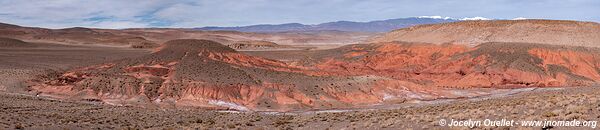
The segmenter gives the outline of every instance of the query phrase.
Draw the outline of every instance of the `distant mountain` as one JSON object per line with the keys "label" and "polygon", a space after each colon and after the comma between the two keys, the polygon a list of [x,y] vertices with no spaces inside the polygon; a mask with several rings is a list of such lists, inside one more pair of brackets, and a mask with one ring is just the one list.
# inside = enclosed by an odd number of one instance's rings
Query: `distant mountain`
{"label": "distant mountain", "polygon": [[27,42],[59,43],[73,44],[80,45],[92,45],[113,46],[124,47],[126,46],[136,48],[150,48],[158,46],[156,42],[149,40],[137,35],[129,35],[121,33],[117,33],[116,31],[110,32],[108,30],[100,29],[78,27],[59,29],[51,29],[32,27],[27,27],[16,25],[4,23],[0,23],[0,37],[21,40]]}
{"label": "distant mountain", "polygon": [[275,32],[298,31],[311,31],[334,30],[340,31],[363,32],[386,32],[401,28],[403,28],[417,25],[442,23],[460,21],[459,19],[455,19],[447,17],[443,18],[441,17],[423,16],[421,17],[416,17],[393,19],[376,21],[364,22],[342,21],[324,23],[313,25],[308,25],[297,23],[292,23],[272,25],[273,24],[253,25],[249,26],[229,27],[210,27],[194,28],[200,30],[225,30],[230,31],[253,32]]}

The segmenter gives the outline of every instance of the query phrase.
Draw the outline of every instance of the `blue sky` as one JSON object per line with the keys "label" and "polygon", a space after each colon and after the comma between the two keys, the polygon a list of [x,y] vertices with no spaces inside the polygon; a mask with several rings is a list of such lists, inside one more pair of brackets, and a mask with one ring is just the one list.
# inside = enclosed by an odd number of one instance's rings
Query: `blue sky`
{"label": "blue sky", "polygon": [[56,28],[74,27],[119,28],[152,27],[191,27],[214,26],[238,26],[258,24],[300,23],[309,24],[315,24],[325,22],[344,20],[353,21],[367,21],[420,16],[440,16],[457,18],[474,17],[483,17],[499,19],[511,19],[519,17],[530,18],[556,19],[590,21],[600,22],[600,0],[0,0],[0,22],[29,26]]}

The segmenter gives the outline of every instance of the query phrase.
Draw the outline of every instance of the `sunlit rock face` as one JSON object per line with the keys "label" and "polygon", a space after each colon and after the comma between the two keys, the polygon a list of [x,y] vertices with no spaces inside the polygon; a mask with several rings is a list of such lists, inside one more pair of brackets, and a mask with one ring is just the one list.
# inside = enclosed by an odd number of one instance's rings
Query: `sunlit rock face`
{"label": "sunlit rock face", "polygon": [[449,88],[463,88],[486,87],[497,88],[567,86],[583,86],[590,85],[599,80],[599,50],[595,48],[576,47],[525,43],[484,43],[472,48],[462,45],[442,44],[444,45],[396,42],[375,44],[346,46],[347,54],[342,56],[330,58],[316,66],[322,69],[346,75],[375,75],[387,77],[394,79],[403,80],[426,86],[433,86]]}
{"label": "sunlit rock face", "polygon": [[376,76],[358,76],[344,75],[328,72],[324,73],[314,67],[293,66],[283,62],[240,54],[234,50],[218,43],[205,40],[187,40],[169,41],[149,55],[93,66],[71,70],[61,75],[57,78],[32,87],[35,90],[54,97],[96,100],[118,105],[139,104],[150,104],[184,106],[194,106],[219,109],[224,108],[243,110],[269,110],[283,111],[305,109],[342,108],[364,105],[376,104],[384,101],[384,95],[403,101],[407,95],[422,95],[411,98],[433,99],[438,96],[432,90],[414,92],[410,89],[422,89],[419,85],[409,82]]}

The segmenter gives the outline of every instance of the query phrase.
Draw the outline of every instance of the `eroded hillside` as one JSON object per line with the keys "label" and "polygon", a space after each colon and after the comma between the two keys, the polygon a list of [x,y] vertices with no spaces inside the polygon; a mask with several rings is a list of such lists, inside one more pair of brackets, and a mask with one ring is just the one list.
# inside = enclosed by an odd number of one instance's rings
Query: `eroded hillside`
{"label": "eroded hillside", "polygon": [[310,67],[290,65],[284,62],[241,54],[232,49],[213,41],[184,39],[169,41],[153,53],[142,57],[127,59],[99,65],[72,70],[62,74],[57,78],[32,87],[32,89],[42,94],[59,98],[101,101],[113,104],[149,104],[185,106],[195,106],[209,108],[227,108],[241,110],[272,110],[281,111],[307,109],[344,108],[381,103],[385,101],[424,100],[429,100],[441,97],[455,97],[462,96],[443,91],[439,89],[424,87],[410,82],[392,79],[385,77],[364,75],[356,76],[337,75],[333,73],[324,73]]}
{"label": "eroded hillside", "polygon": [[585,86],[593,84],[600,79],[599,73],[600,63],[599,50],[595,48],[576,47],[525,43],[485,43],[472,48],[462,45],[442,44],[444,45],[429,44],[407,43],[396,42],[364,45],[352,45],[339,48],[345,54],[337,57],[325,58],[325,62],[316,64],[319,69],[346,75],[377,75],[402,80],[411,81],[420,85],[456,88],[490,87],[497,88],[565,86]]}
{"label": "eroded hillside", "polygon": [[[592,47],[574,46],[567,41],[535,41],[542,36],[533,36],[536,38],[524,40],[542,43],[520,42],[502,42],[470,41],[466,44],[455,42],[444,43],[437,41],[431,43],[419,42],[385,42],[349,45],[333,49],[290,52],[286,51],[253,53],[241,53],[229,47],[249,46],[239,42],[230,44],[206,40],[183,39],[167,41],[150,54],[135,58],[130,58],[88,67],[73,69],[37,84],[30,88],[38,94],[66,99],[100,101],[112,104],[121,105],[195,106],[205,108],[262,111],[286,111],[316,109],[351,108],[439,99],[472,97],[490,95],[503,88],[555,87],[592,86],[600,80],[600,50]],[[438,27],[458,30],[473,30],[486,32],[493,36],[500,36],[513,28],[527,28],[518,30],[536,30],[536,26],[555,28],[573,25],[575,29],[592,30],[590,36],[595,28],[581,28],[598,25],[593,23],[561,21],[526,20],[524,21],[471,21],[438,25],[428,25],[395,31],[384,36],[393,35],[399,31],[414,30],[407,33],[418,33],[420,28]],[[566,39],[579,39],[581,35],[565,35],[573,29],[562,29],[561,34],[544,34]],[[251,47],[278,46],[267,41],[254,42]],[[432,35],[431,39],[448,37],[435,35],[449,30],[424,31]],[[585,42],[593,43],[595,37],[588,37]],[[262,56],[246,55],[255,54]]]}
{"label": "eroded hillside", "polygon": [[564,21],[558,20],[493,20],[491,21],[481,20],[479,21],[467,21],[417,26],[396,30],[386,34],[370,40],[372,43],[398,41],[411,42],[418,42],[442,44],[447,43],[459,44],[473,46],[489,42],[506,42],[529,43],[538,43],[556,45],[585,46],[590,47],[600,47],[600,24],[592,22]]}

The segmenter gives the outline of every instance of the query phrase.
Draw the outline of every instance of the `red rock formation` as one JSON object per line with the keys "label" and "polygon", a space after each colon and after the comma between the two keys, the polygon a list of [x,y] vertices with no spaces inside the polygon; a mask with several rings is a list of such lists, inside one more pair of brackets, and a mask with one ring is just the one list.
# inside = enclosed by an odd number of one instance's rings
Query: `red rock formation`
{"label": "red rock formation", "polygon": [[154,104],[184,106],[194,106],[212,108],[228,108],[242,110],[274,110],[283,111],[303,109],[337,108],[352,107],[358,105],[367,105],[378,104],[391,98],[400,100],[427,99],[432,99],[440,97],[438,91],[425,89],[414,83],[376,76],[346,76],[331,72],[321,72],[311,67],[293,66],[283,62],[240,54],[234,50],[215,42],[203,40],[175,40],[166,43],[152,54],[137,58],[123,60],[112,63],[82,68],[69,71],[54,79],[31,88],[45,95],[55,96],[62,98],[97,100],[112,104]]}
{"label": "red rock formation", "polygon": [[[327,70],[333,73],[348,75],[377,75],[402,80],[412,81],[425,86],[433,86],[459,88],[482,87],[528,87],[563,86],[571,86],[588,85],[599,80],[597,50],[588,48],[566,47],[539,44],[517,43],[486,43],[474,48],[458,45],[445,45],[402,43],[386,43],[382,44],[354,45],[347,48],[371,48],[369,49],[355,49],[348,52],[344,57],[330,58],[315,66],[323,70]],[[354,60],[347,55],[352,55],[359,58]],[[359,53],[363,55],[354,55]]]}
{"label": "red rock formation", "polygon": [[289,63],[241,54],[230,48],[215,42],[204,40],[174,40],[166,43],[153,53],[146,56],[118,61],[112,63],[82,68],[69,71],[56,78],[31,88],[43,94],[66,98],[97,100],[113,104],[151,104],[246,110],[288,111],[302,109],[315,109],[344,108],[378,104],[389,102],[404,102],[414,100],[430,100],[442,98],[457,98],[481,95],[481,93],[458,94],[452,89],[481,87],[502,88],[562,86],[572,86],[589,85],[600,80],[598,50],[580,47],[569,47],[522,43],[485,43],[473,48],[462,45],[443,44],[407,43],[394,42],[388,43],[351,45],[329,51],[335,52],[319,61],[313,61],[313,65],[297,66]]}
{"label": "red rock formation", "polygon": [[582,76],[596,81],[600,80],[600,74],[598,74],[598,68],[600,67],[600,63],[597,62],[600,57],[598,57],[597,53],[587,53],[579,51],[571,50],[552,50],[540,48],[534,48],[530,50],[529,49],[529,53],[543,60],[542,65],[546,71],[549,69],[549,65],[559,65],[564,67],[570,71],[574,74]]}

